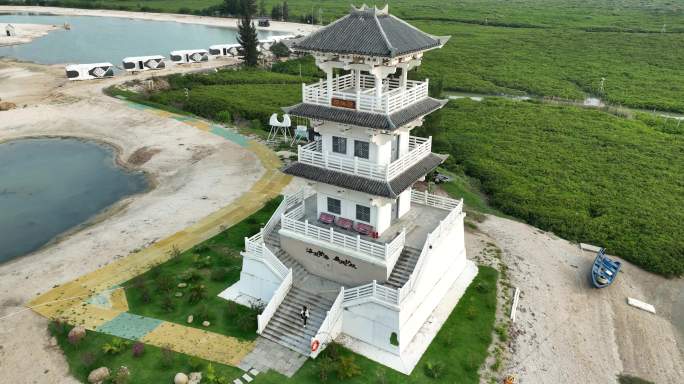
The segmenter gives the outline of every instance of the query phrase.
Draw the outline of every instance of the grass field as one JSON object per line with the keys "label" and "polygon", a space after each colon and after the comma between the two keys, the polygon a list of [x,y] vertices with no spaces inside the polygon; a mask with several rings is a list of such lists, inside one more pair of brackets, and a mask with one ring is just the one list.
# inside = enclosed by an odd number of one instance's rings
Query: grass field
{"label": "grass field", "polygon": [[[279,199],[274,199],[248,218],[223,232],[141,275],[124,284],[130,312],[131,313],[191,326],[247,340],[256,338],[256,318],[257,310],[237,305],[231,305],[216,295],[239,280],[242,259],[239,253],[244,248],[244,237],[253,235],[266,223],[277,206]],[[194,302],[189,302],[194,287],[205,286],[204,297]],[[211,325],[208,329],[201,325],[204,320],[210,321]],[[186,324],[188,315],[193,315],[194,319],[192,324]],[[178,283],[186,283],[188,287],[178,288]],[[175,292],[182,292],[183,297],[175,297]]]}
{"label": "grass field", "polygon": [[452,154],[448,164],[453,169],[460,169],[479,180],[492,205],[503,212],[568,239],[603,245],[611,253],[619,255],[649,270],[665,275],[681,275],[684,271],[684,225],[684,144],[682,132],[670,133],[652,120],[637,118],[630,120],[594,110],[488,98],[482,102],[463,100],[450,102],[433,125],[421,133],[434,135],[434,151]]}
{"label": "grass field", "polygon": [[[116,354],[105,354],[102,349],[104,345],[115,340],[125,341],[118,338],[94,332],[88,332],[85,338],[78,344],[71,344],[68,339],[68,331],[73,327],[52,323],[49,330],[56,338],[69,366],[69,371],[75,378],[84,383],[88,383],[87,379],[88,375],[92,370],[104,366],[109,368],[110,372],[115,372],[122,366],[127,367],[131,373],[127,383],[136,384],[149,384],[172,383],[176,372],[204,371],[208,366],[208,362],[197,358],[148,345],[144,345],[144,350],[139,357],[133,357],[132,345],[127,346],[124,350]],[[233,378],[241,376],[243,372],[237,368],[219,364],[211,363],[217,375]]]}
{"label": "grass field", "polygon": [[[341,348],[337,354],[329,347],[315,360],[308,360],[292,379],[288,379],[272,371],[258,378],[257,383],[277,384],[281,383],[304,384],[311,384],[324,382],[357,384],[398,383],[416,384],[423,383],[447,383],[474,384],[479,382],[478,370],[487,356],[487,349],[492,341],[492,333],[494,326],[497,301],[496,295],[497,271],[489,267],[480,266],[478,274],[416,366],[412,374],[407,376],[384,367],[379,364]],[[352,378],[340,379],[338,369],[340,359],[351,356],[358,367],[360,373]],[[328,370],[328,381],[321,380],[321,370]]]}

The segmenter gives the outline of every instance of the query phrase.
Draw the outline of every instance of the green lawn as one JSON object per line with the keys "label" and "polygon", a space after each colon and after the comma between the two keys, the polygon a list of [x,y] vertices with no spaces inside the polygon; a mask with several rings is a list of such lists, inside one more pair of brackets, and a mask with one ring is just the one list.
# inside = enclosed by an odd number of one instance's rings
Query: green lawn
{"label": "green lawn", "polygon": [[[133,356],[132,345],[127,346],[124,350],[115,355],[105,354],[102,349],[103,345],[114,340],[125,340],[103,334],[88,331],[86,336],[80,343],[73,345],[68,341],[67,335],[72,326],[51,323],[50,332],[56,337],[68,363],[70,373],[81,382],[86,383],[88,375],[92,370],[104,366],[108,367],[110,372],[114,372],[122,366],[126,366],[131,374],[128,383],[135,384],[149,384],[172,383],[176,372],[205,371],[209,362],[197,358],[148,345],[144,345],[144,352],[138,357]],[[235,378],[241,376],[243,372],[235,367],[211,363],[217,374],[229,378]]]}
{"label": "green lawn", "polygon": [[[479,382],[478,370],[487,356],[487,350],[492,340],[492,333],[495,322],[497,271],[489,267],[480,266],[478,274],[409,377],[342,348],[337,353],[333,353],[335,348],[328,348],[315,360],[308,360],[292,379],[288,379],[275,372],[269,372],[259,377],[257,383],[267,383],[272,384],[285,383],[300,384],[321,382],[321,370],[329,369],[328,382],[356,384],[385,383],[451,383],[466,384]],[[352,356],[361,374],[348,379],[340,379],[337,371],[340,359]],[[431,377],[428,365],[432,366],[436,377]]]}
{"label": "green lawn", "polygon": [[677,132],[672,124],[666,125],[645,115],[627,119],[596,110],[487,98],[483,103],[467,100],[451,101],[430,127],[423,128],[421,133],[433,135],[434,151],[452,154],[447,165],[478,179],[491,204],[503,212],[546,230],[550,230],[567,239],[606,246],[609,253],[617,254],[649,270],[668,276],[681,275],[684,271],[684,225],[684,130]]}
{"label": "green lawn", "polygon": [[[274,199],[250,217],[204,242],[137,277],[124,284],[126,295],[131,313],[191,326],[247,340],[256,339],[256,310],[242,306],[230,304],[216,295],[239,280],[242,261],[239,252],[244,248],[244,237],[253,235],[266,223],[279,203],[279,199]],[[199,286],[205,286],[205,297],[193,303],[189,301],[193,290]],[[200,324],[206,319],[211,322],[210,328],[205,328]],[[195,316],[192,324],[185,323],[189,314]],[[179,283],[189,284],[184,288],[178,288]],[[183,292],[183,297],[175,297],[176,292]]]}

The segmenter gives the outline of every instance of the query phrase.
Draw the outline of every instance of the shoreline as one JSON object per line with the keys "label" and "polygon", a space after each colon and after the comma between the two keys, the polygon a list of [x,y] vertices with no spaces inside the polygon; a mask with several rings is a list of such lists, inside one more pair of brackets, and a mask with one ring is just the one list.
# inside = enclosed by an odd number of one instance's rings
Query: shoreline
{"label": "shoreline", "polygon": [[[69,16],[89,16],[112,17],[157,21],[170,21],[191,24],[196,24],[236,29],[239,19],[235,18],[226,18],[210,16],[201,16],[180,14],[164,13],[153,13],[126,11],[99,9],[95,10],[87,9],[52,7],[30,6],[20,6],[0,5],[0,14],[5,13],[16,13],[27,12],[39,14],[43,14]],[[266,31],[285,32],[293,34],[307,34],[317,30],[319,26],[292,22],[272,21],[271,26],[266,28],[257,26],[257,30]]]}
{"label": "shoreline", "polygon": [[91,142],[111,150],[113,155],[112,160],[113,164],[127,172],[134,173],[141,173],[145,179],[147,184],[146,188],[139,192],[125,196],[118,200],[99,210],[82,222],[75,225],[56,235],[44,244],[30,252],[12,257],[8,259],[0,261],[0,266],[21,258],[29,257],[46,249],[67,240],[72,236],[92,226],[96,225],[125,210],[135,199],[153,191],[158,185],[158,180],[153,174],[137,166],[132,164],[123,158],[123,148],[115,143],[95,138],[61,135],[31,135],[27,136],[4,139],[0,138],[0,145],[14,141],[34,139],[57,139],[76,140],[86,142]]}

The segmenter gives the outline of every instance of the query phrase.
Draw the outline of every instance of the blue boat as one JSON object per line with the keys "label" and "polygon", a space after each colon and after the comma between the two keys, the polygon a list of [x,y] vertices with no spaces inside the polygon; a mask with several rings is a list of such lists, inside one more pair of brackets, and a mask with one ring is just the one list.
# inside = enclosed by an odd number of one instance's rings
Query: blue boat
{"label": "blue boat", "polygon": [[598,252],[592,268],[592,283],[597,288],[602,288],[606,287],[612,283],[620,270],[621,262],[609,259],[605,254],[605,248],[601,248]]}

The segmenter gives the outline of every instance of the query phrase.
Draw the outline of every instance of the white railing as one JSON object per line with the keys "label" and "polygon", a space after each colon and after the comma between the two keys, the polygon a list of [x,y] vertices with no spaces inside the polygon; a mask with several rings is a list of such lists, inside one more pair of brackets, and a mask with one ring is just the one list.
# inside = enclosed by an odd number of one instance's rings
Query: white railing
{"label": "white railing", "polygon": [[374,299],[392,305],[399,305],[399,290],[378,284],[374,279],[373,282],[364,285],[349,289],[345,289],[344,294],[344,306],[350,305],[358,300],[369,299],[367,300]]}
{"label": "white railing", "polygon": [[305,211],[304,204],[302,204],[281,216],[281,228],[288,230],[307,237],[313,239],[338,246],[350,251],[354,251],[371,257],[380,260],[390,260],[400,254],[403,248],[405,240],[405,231],[403,231],[390,242],[383,244],[361,239],[360,235],[352,236],[335,231],[333,227],[327,228],[323,228],[315,225],[309,224],[308,219],[301,221]]}
{"label": "white railing", "polygon": [[388,181],[399,175],[431,153],[432,138],[423,138],[410,136],[409,139],[409,152],[388,165],[384,164],[378,164],[356,157],[351,157],[327,153],[322,150],[322,145],[321,141],[316,141],[303,146],[298,146],[298,161],[302,163],[341,172],[379,180]]}
{"label": "white railing", "polygon": [[332,78],[332,88],[328,89],[327,82],[321,79],[316,83],[310,85],[302,84],[303,103],[331,106],[331,98],[355,101],[355,110],[367,112],[390,114],[428,97],[429,81],[417,81],[407,80],[406,86],[402,88],[398,79],[386,79],[382,84],[382,92],[380,97],[375,96],[376,83],[373,76],[361,75],[359,84],[360,88],[356,88],[354,74],[343,75]]}
{"label": "white railing", "polygon": [[245,238],[245,247],[247,255],[260,259],[274,271],[280,278],[284,278],[286,276],[288,269],[268,248],[265,243],[252,241],[251,238]]}
{"label": "white railing", "polygon": [[316,340],[318,342],[318,346],[316,350],[311,352],[310,357],[315,359],[321,351],[333,340],[337,337],[341,330],[340,322],[342,317],[343,311],[342,305],[344,300],[344,287],[340,287],[340,291],[332,305],[319,329],[314,337],[310,338],[312,346]]}
{"label": "white railing", "polygon": [[281,283],[264,309],[261,314],[258,315],[258,326],[257,333],[260,334],[262,333],[289,291],[292,286],[293,274],[292,269],[290,269]]}
{"label": "white railing", "polygon": [[415,190],[411,190],[411,202],[447,210],[450,211],[462,204],[462,200],[458,200],[446,197],[431,194],[426,191],[422,192]]}
{"label": "white railing", "polygon": [[[399,290],[399,301],[402,302],[409,294],[413,289],[420,276],[424,262],[428,258],[431,251],[431,247],[433,243],[437,242],[444,232],[452,227],[456,219],[462,214],[463,200],[456,200],[429,194],[426,198],[424,195],[427,193],[417,192],[417,195],[423,195],[424,200],[429,202],[425,204],[445,209],[443,206],[447,204],[451,205],[455,202],[449,213],[432,232],[428,234],[416,264],[408,280]],[[412,191],[412,202],[423,204],[423,202],[414,200],[414,191]],[[431,202],[440,204],[440,206],[429,203]],[[441,202],[440,198],[445,200]]]}
{"label": "white railing", "polygon": [[[427,138],[411,137],[409,139],[409,151],[408,153],[389,164],[387,171],[387,180],[391,180],[411,167],[430,154],[431,152],[432,137]],[[414,146],[410,146],[412,142]]]}

